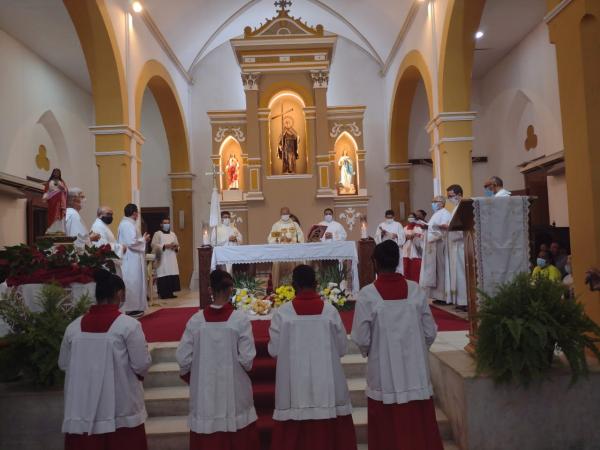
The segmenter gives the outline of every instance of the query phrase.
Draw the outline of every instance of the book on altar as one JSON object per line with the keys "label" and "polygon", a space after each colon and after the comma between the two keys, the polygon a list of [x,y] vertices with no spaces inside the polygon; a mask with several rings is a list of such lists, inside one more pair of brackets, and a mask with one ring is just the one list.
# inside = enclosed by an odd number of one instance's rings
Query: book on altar
{"label": "book on altar", "polygon": [[308,234],[307,242],[320,242],[321,240],[324,236],[328,227],[325,225],[320,225],[316,224],[311,227],[311,228]]}

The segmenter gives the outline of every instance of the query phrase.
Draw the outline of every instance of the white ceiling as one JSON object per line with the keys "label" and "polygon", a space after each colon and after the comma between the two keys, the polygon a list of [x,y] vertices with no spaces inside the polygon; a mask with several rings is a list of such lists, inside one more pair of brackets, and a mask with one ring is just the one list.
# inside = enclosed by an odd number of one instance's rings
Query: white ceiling
{"label": "white ceiling", "polygon": [[[273,0],[141,0],[145,7],[186,70],[192,72],[195,64],[213,49],[232,38],[241,35],[246,25],[255,27],[274,15]],[[383,67],[390,56],[413,0],[294,0],[290,13],[311,25],[322,24],[326,30],[346,37],[358,45]],[[90,83],[83,54],[74,28],[61,0],[0,0],[0,27],[57,68],[83,88],[90,91]],[[545,12],[545,0],[487,0],[482,19],[481,28],[485,33],[485,37],[477,42],[477,48],[486,48],[475,52],[474,77],[481,77],[533,29],[542,19]]]}

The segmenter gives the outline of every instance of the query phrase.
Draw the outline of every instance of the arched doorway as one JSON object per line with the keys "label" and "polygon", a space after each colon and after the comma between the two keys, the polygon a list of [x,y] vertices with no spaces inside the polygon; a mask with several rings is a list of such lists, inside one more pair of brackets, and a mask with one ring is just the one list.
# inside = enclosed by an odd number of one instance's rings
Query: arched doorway
{"label": "arched doorway", "polygon": [[[172,226],[174,231],[178,236],[181,247],[179,255],[180,275],[183,286],[188,286],[193,269],[193,239],[192,184],[193,176],[190,172],[188,136],[182,108],[174,83],[169,74],[162,64],[155,60],[151,60],[146,62],[142,69],[136,85],[135,94],[135,130],[141,130],[142,106],[145,92],[149,89],[158,107],[166,135],[169,154],[170,170],[167,174],[171,182],[171,198]],[[138,179],[141,179],[141,162],[143,158],[143,144],[138,142],[137,154],[142,157],[138,160]],[[152,187],[142,185],[142,189],[147,189]]]}
{"label": "arched doorway", "polygon": [[406,55],[399,68],[391,110],[390,131],[390,152],[389,159],[390,163],[387,168],[389,174],[390,200],[391,208],[395,210],[399,218],[403,219],[412,208],[410,186],[409,141],[409,136],[411,125],[411,114],[413,106],[413,100],[419,84],[423,85],[426,94],[428,115],[431,119],[433,107],[432,84],[429,68],[420,52],[413,50]]}

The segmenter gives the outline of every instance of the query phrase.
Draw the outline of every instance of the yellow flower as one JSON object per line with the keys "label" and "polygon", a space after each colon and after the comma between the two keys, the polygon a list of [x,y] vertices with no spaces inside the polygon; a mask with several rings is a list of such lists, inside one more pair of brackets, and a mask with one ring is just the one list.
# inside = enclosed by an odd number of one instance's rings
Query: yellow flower
{"label": "yellow flower", "polygon": [[323,292],[326,296],[330,294],[329,293],[332,291],[328,288],[325,288],[323,291]]}

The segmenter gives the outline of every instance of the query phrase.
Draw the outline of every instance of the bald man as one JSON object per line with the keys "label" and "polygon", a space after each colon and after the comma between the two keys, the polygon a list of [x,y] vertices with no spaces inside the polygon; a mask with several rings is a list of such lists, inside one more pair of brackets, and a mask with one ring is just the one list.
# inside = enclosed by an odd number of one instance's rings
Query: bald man
{"label": "bald man", "polygon": [[[109,226],[113,221],[113,210],[107,206],[101,206],[97,211],[97,217],[92,226],[91,231],[92,232],[100,236],[100,238],[92,244],[98,247],[106,244],[110,245],[113,252],[120,258],[124,255],[127,249],[127,245],[118,243],[112,231]],[[118,261],[116,263],[118,273],[120,274],[120,265]]]}
{"label": "bald man", "polygon": [[[280,211],[280,219],[274,223],[267,239],[269,244],[293,244],[306,242],[300,225],[291,218],[290,209],[284,206]],[[272,266],[272,282],[275,287],[279,286],[281,280],[285,278],[289,277],[295,265],[293,262],[283,262],[279,263],[275,262]]]}
{"label": "bald man", "polygon": [[75,246],[80,247],[88,246],[95,242],[97,242],[100,236],[93,232],[88,233],[87,228],[80,214],[82,208],[86,198],[82,190],[78,188],[73,188],[69,190],[67,198],[67,205],[65,221],[66,234],[69,236],[76,237]]}

